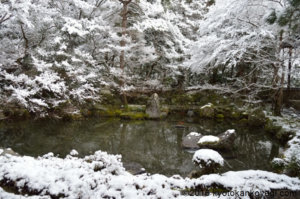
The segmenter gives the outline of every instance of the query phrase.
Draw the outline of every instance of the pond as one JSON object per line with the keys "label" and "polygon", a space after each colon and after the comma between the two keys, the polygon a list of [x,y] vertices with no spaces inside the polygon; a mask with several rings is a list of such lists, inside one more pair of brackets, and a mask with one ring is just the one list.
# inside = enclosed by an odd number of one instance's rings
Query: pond
{"label": "pond", "polygon": [[[208,120],[186,121],[181,121],[178,119],[170,119],[166,121],[126,121],[115,119],[108,119],[104,120],[94,119],[70,122],[58,121],[28,121],[0,124],[0,148],[10,148],[22,155],[38,156],[51,152],[62,157],[69,153],[72,149],[76,149],[79,153],[81,157],[92,153],[97,150],[106,151],[111,154],[121,154],[125,168],[130,170],[140,168],[145,168],[148,173],[158,173],[170,176],[176,174],[186,176],[197,167],[192,162],[193,152],[182,148],[182,140],[184,136],[193,131],[199,132],[203,134],[207,134],[216,135],[232,128],[236,129],[238,135],[234,145],[234,150],[230,151],[219,151],[227,162],[221,172],[232,170],[242,170],[251,169],[270,170],[270,161],[279,154],[280,145],[269,137],[260,129],[251,129],[226,122],[216,122]],[[175,128],[179,121],[186,128]]]}

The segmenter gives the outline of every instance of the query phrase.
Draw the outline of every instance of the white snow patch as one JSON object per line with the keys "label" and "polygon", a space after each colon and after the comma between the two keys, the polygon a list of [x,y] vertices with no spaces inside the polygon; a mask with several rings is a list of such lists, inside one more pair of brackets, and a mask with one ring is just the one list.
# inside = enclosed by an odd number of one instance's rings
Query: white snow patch
{"label": "white snow patch", "polygon": [[225,132],[225,136],[226,135],[234,134],[235,132],[235,130],[233,129],[229,129]]}
{"label": "white snow patch", "polygon": [[70,153],[71,156],[77,156],[79,153],[74,149],[72,149]]}
{"label": "white snow patch", "polygon": [[208,136],[204,136],[200,138],[198,142],[199,144],[208,143],[212,143],[219,142],[220,138],[215,136],[209,135]]}
{"label": "white snow patch", "polygon": [[200,109],[209,108],[213,106],[213,104],[211,103],[209,103],[205,105],[200,108]]}
{"label": "white snow patch", "polygon": [[197,132],[191,132],[187,135],[188,137],[195,136],[201,136],[201,134]]}

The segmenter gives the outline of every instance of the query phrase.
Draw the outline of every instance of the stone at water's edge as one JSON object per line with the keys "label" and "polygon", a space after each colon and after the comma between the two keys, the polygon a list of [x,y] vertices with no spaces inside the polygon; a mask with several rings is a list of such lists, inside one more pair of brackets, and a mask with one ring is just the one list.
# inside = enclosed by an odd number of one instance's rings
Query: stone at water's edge
{"label": "stone at water's edge", "polygon": [[206,105],[201,107],[199,111],[199,115],[200,117],[209,118],[213,118],[215,113],[214,107],[213,104],[209,103],[207,104]]}
{"label": "stone at water's edge", "polygon": [[231,129],[223,133],[218,135],[219,140],[218,141],[197,143],[200,148],[220,149],[222,149],[229,150],[233,148],[235,139],[236,138],[236,134],[235,130]]}
{"label": "stone at water's edge", "polygon": [[147,104],[146,109],[146,114],[147,114],[149,119],[160,119],[161,115],[160,108],[160,106],[158,94],[154,93],[150,98]]}
{"label": "stone at water's edge", "polygon": [[187,136],[186,135],[183,139],[182,145],[184,148],[191,149],[199,149],[199,147],[197,143],[202,136],[201,134],[194,132],[189,133]]}
{"label": "stone at water's edge", "polygon": [[14,151],[10,148],[5,148],[7,149],[0,148],[0,156],[3,156],[9,154],[7,155],[17,156],[21,156],[16,152]]}
{"label": "stone at water's edge", "polygon": [[[200,139],[204,136],[200,134],[191,133],[184,137],[183,139],[182,146],[187,149],[198,149],[202,148],[217,149],[221,149],[230,150],[233,148],[235,139],[236,138],[236,134],[235,130],[231,129],[223,133],[222,133],[217,136],[212,136],[218,138],[219,138],[219,140],[215,140],[203,142],[199,142]],[[208,136],[206,136],[206,137],[210,137]]]}

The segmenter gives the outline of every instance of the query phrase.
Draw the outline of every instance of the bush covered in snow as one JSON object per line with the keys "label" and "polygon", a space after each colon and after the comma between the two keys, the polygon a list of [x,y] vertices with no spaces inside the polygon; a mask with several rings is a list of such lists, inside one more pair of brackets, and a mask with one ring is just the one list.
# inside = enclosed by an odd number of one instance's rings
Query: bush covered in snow
{"label": "bush covered in snow", "polygon": [[223,158],[218,152],[211,149],[200,149],[195,152],[192,159],[195,164],[200,165],[198,166],[208,172],[213,172],[215,171],[224,165],[224,160]]}

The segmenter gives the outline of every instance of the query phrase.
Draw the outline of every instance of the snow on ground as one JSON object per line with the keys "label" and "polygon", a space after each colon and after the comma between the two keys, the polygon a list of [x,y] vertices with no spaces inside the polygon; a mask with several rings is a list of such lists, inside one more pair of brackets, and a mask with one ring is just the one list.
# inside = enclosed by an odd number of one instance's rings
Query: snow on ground
{"label": "snow on ground", "polygon": [[220,138],[215,136],[209,135],[205,136],[204,136],[199,139],[198,143],[201,144],[206,143],[210,143],[219,142]]}
{"label": "snow on ground", "polygon": [[[170,177],[158,174],[151,175],[147,174],[139,175],[135,176],[126,171],[122,164],[120,155],[110,155],[105,152],[97,151],[92,155],[80,158],[69,155],[64,158],[55,157],[52,152],[40,157],[36,158],[25,156],[16,156],[8,155],[0,156],[0,182],[8,181],[15,182],[15,185],[21,190],[29,191],[34,196],[21,196],[6,192],[4,189],[0,188],[0,198],[11,199],[23,199],[27,198],[32,199],[41,198],[45,199],[51,197],[60,195],[63,198],[80,198],[84,199],[103,198],[163,198],[203,198],[183,195],[186,190],[192,190],[199,186],[219,185],[232,190],[238,193],[241,191],[268,191],[271,189],[278,189],[285,188],[291,190],[300,190],[300,181],[299,179],[264,171],[252,170],[235,172],[231,171],[223,174],[215,174],[205,175],[195,179],[183,178],[177,175]],[[221,197],[210,195],[210,198],[233,198],[231,197],[221,196]],[[37,193],[39,193],[39,197],[34,197]]]}
{"label": "snow on ground", "polygon": [[[223,158],[218,152],[211,149],[199,149],[201,150],[197,150],[193,156],[193,162],[200,163],[202,161],[204,161],[208,167],[210,165],[213,163],[214,164],[216,163],[222,166],[224,165],[224,160]],[[201,163],[200,166],[201,168]]]}
{"label": "snow on ground", "polygon": [[[286,150],[282,153],[284,162],[289,163],[293,159],[297,164],[300,168],[300,116],[300,112],[299,112],[292,108],[288,108],[290,109],[284,109],[282,112],[282,117],[272,116],[271,113],[267,113],[267,117],[272,120],[275,125],[280,126],[282,127],[283,131],[291,132],[295,132],[295,136],[291,138],[288,142]],[[276,158],[272,160],[274,161],[278,161],[280,159]]]}
{"label": "snow on ground", "polygon": [[288,148],[285,150],[284,155],[285,160],[289,162],[293,159],[296,161],[299,166],[300,166],[300,130],[298,131],[297,131],[295,136],[288,142]]}

